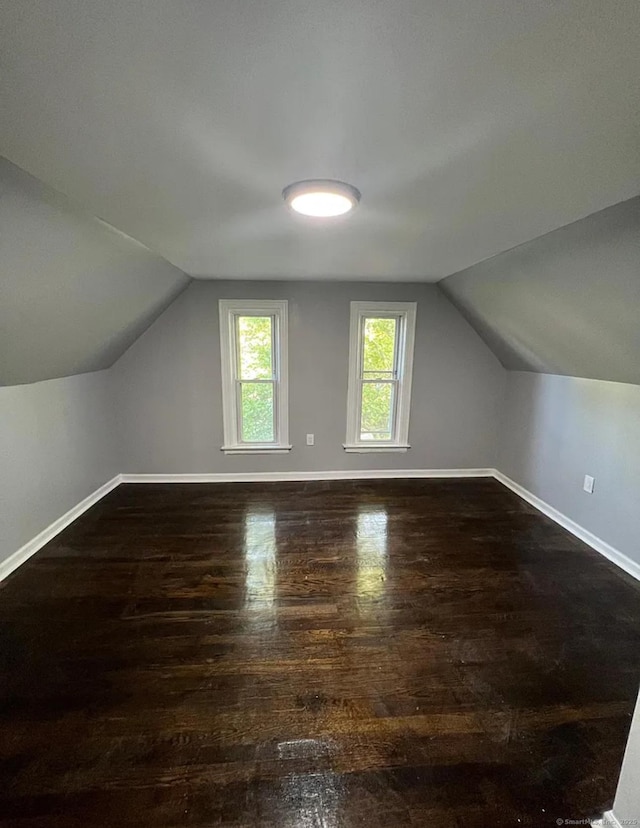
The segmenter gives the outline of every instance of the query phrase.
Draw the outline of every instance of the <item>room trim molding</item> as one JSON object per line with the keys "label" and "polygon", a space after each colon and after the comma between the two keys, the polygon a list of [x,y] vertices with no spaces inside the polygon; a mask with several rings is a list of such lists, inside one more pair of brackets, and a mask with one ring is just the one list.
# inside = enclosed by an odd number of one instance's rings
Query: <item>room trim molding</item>
{"label": "room trim molding", "polygon": [[413,469],[397,470],[393,469],[375,470],[295,471],[261,472],[172,474],[121,474],[121,482],[126,483],[216,483],[239,482],[288,482],[377,479],[408,479],[494,477],[495,470],[490,468],[478,468],[476,469]]}
{"label": "room trim molding", "polygon": [[640,565],[636,562],[565,515],[498,470],[495,469],[493,477],[500,482],[524,500],[557,523],[576,537],[598,552],[637,580],[640,580]]}
{"label": "room trim molding", "polygon": [[591,821],[591,825],[594,828],[623,828],[622,824],[618,820],[615,816],[612,810],[611,811],[605,812],[602,817]]}
{"label": "room trim molding", "polygon": [[86,511],[119,485],[121,481],[121,475],[116,475],[53,522],[37,535],[0,563],[0,581],[2,581]]}
{"label": "room trim molding", "polygon": [[294,472],[201,473],[193,474],[119,474],[89,495],[0,563],[0,581],[2,581],[81,515],[121,483],[214,483],[237,482],[298,482],[320,480],[396,479],[493,477],[495,470],[490,468],[479,469],[438,469],[424,470],[420,469],[398,470],[349,470]]}
{"label": "room trim molding", "polygon": [[[6,559],[0,563],[0,582],[4,579],[86,511],[121,483],[167,483],[292,482],[346,480],[401,479],[418,479],[493,478],[640,582],[640,565],[556,509],[498,470],[491,468],[458,469],[374,469],[319,471],[303,471],[173,474],[140,474],[126,473],[117,475],[81,501]],[[603,818],[614,820],[612,812],[608,812]],[[612,828],[616,828],[617,823],[613,821]]]}

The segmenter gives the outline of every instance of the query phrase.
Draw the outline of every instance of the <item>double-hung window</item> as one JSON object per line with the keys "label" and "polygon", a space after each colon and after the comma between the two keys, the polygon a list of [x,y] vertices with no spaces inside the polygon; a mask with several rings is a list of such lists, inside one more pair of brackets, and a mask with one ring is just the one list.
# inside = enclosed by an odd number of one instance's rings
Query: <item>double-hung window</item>
{"label": "double-hung window", "polygon": [[405,451],[409,448],[408,437],[416,311],[416,303],[384,302],[352,302],[351,307],[347,431],[345,450],[354,452],[387,451]]}
{"label": "double-hung window", "polygon": [[220,322],[224,440],[223,450],[227,453],[258,453],[285,452],[291,449],[288,440],[287,333],[287,301],[219,300]]}

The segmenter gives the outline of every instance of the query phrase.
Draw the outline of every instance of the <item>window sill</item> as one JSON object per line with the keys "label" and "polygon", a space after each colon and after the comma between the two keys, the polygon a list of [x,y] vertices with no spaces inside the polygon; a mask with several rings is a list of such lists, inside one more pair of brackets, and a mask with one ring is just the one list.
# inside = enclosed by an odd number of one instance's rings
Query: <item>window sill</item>
{"label": "window sill", "polygon": [[286,446],[282,445],[276,446],[257,446],[253,447],[241,446],[222,446],[221,449],[225,454],[232,455],[281,454],[287,454],[291,451],[292,447],[291,445]]}
{"label": "window sill", "polygon": [[410,446],[408,445],[379,445],[345,444],[343,447],[346,453],[406,453]]}

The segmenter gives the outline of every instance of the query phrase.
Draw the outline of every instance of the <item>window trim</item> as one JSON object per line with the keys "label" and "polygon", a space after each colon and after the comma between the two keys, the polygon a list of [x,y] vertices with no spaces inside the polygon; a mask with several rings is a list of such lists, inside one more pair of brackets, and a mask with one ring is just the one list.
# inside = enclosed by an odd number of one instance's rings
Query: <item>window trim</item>
{"label": "window trim", "polygon": [[[263,454],[286,454],[293,448],[289,443],[288,398],[288,300],[233,300],[219,299],[219,306],[224,445],[220,449],[229,455]],[[275,413],[274,417],[275,439],[273,443],[243,443],[239,438],[240,413],[236,390],[237,378],[237,342],[235,318],[240,315],[273,315],[275,322],[273,335],[274,347],[273,357],[275,365],[274,399]]]}
{"label": "window trim", "polygon": [[[417,305],[416,302],[372,302],[352,301],[350,305],[350,333],[346,440],[343,447],[346,452],[355,453],[381,453],[406,452],[410,447],[408,441]],[[361,382],[360,369],[362,358],[362,330],[363,318],[374,316],[381,317],[386,316],[400,317],[402,328],[398,343],[401,365],[397,382],[397,390],[395,404],[395,435],[392,441],[384,442],[364,441],[360,439],[360,417],[361,411],[360,386]]]}

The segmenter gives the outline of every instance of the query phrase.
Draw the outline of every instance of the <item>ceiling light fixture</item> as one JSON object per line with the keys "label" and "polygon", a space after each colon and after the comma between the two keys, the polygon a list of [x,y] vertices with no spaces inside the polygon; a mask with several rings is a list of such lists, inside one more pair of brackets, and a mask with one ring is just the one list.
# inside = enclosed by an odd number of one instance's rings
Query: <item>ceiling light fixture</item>
{"label": "ceiling light fixture", "polygon": [[283,197],[288,206],[294,211],[303,215],[315,218],[328,218],[344,215],[352,211],[360,201],[361,195],[359,191],[351,185],[340,181],[325,179],[297,181],[283,189]]}

